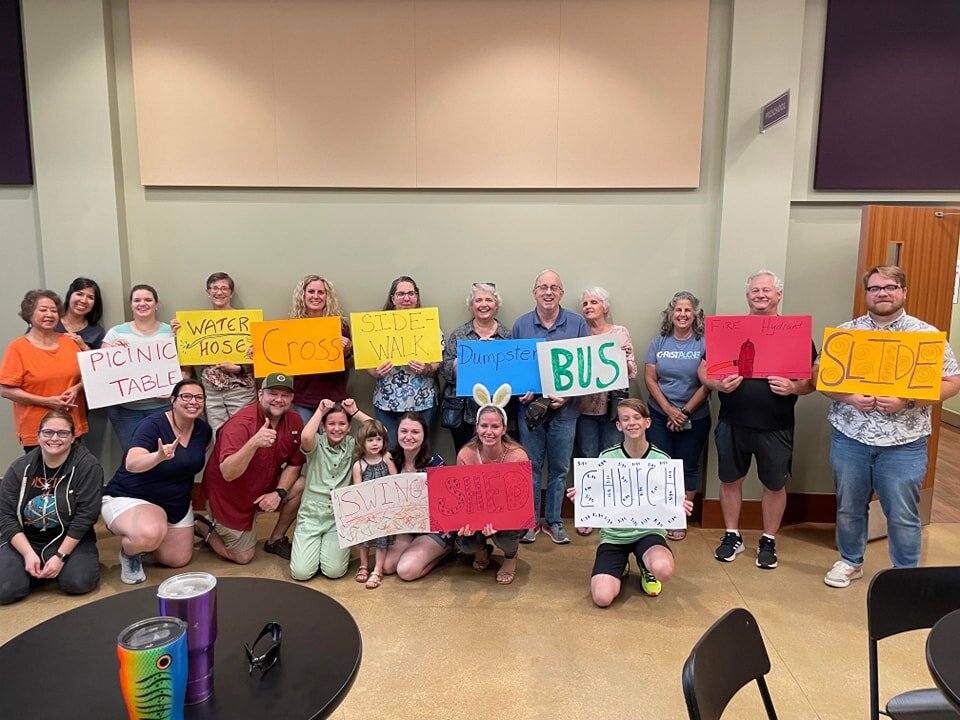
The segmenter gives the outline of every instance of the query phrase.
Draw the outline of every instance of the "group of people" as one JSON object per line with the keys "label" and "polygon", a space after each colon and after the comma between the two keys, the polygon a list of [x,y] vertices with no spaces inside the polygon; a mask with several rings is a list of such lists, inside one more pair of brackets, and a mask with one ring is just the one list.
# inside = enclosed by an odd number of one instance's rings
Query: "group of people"
{"label": "group of people", "polygon": [[[708,397],[716,390],[720,403],[715,437],[725,531],[715,558],[731,563],[745,548],[739,525],[743,481],[754,459],[762,486],[763,531],[754,562],[762,569],[777,568],[776,536],[784,511],[793,450],[794,409],[798,396],[814,391],[818,351],[811,346],[812,379],[708,377],[701,301],[687,291],[675,293],[662,313],[659,331],[646,348],[643,377],[650,403],[612,391],[571,398],[539,397],[530,392],[511,399],[509,389],[459,399],[455,392],[459,340],[532,339],[559,340],[613,333],[619,335],[631,380],[640,372],[628,329],[610,322],[610,295],[594,286],[581,294],[582,315],[563,308],[564,286],[557,272],[546,270],[533,281],[534,308],[508,327],[497,318],[502,299],[493,283],[473,283],[466,299],[471,318],[445,338],[442,362],[372,367],[374,417],[367,416],[346,393],[353,352],[350,329],[330,281],[308,274],[294,289],[290,318],[339,317],[346,371],[294,377],[273,373],[257,387],[250,364],[224,363],[185,371],[169,396],[108,409],[123,452],[121,465],[104,488],[101,466],[80,442],[88,426],[76,353],[101,346],[135,344],[179,329],[157,319],[158,293],[149,285],[135,285],[129,296],[133,320],[103,331],[100,289],[94,281],[79,277],[68,289],[65,307],[51,290],[28,291],[20,307],[28,331],[9,344],[0,367],[0,395],[12,401],[18,437],[26,453],[9,467],[0,490],[0,604],[19,600],[39,581],[57,578],[65,592],[84,593],[96,586],[99,572],[93,526],[99,516],[120,541],[121,580],[132,584],[145,580],[141,557],[148,552],[161,564],[179,568],[190,562],[196,537],[224,559],[245,565],[255,557],[257,513],[280,511],[263,548],[288,560],[293,579],[345,576],[352,554],[338,545],[331,500],[333,489],[399,472],[419,472],[445,463],[428,442],[432,426],[439,414],[463,465],[531,461],[535,512],[533,528],[462,527],[458,532],[388,537],[363,544],[356,580],[374,590],[389,573],[411,581],[423,576],[455,549],[472,556],[476,571],[488,568],[494,546],[503,552],[495,582],[509,585],[515,578],[520,543],[533,543],[541,531],[557,545],[571,542],[560,515],[571,459],[576,457],[675,458],[683,460],[687,513],[700,484],[700,462],[712,423]],[[931,402],[831,393],[831,461],[838,494],[837,542],[841,557],[823,579],[832,587],[844,587],[862,575],[868,500],[876,490],[888,520],[893,565],[917,565],[920,550],[919,487],[925,473]],[[595,604],[607,607],[619,593],[631,552],[637,557],[642,591],[655,596],[675,570],[668,540],[681,541],[686,531],[603,528],[590,586]],[[862,278],[868,313],[845,326],[898,332],[935,329],[903,312],[907,281],[900,267],[878,265]],[[764,269],[746,279],[748,313],[776,316],[783,292],[781,279]],[[421,292],[413,279],[403,275],[392,282],[384,310],[419,308]],[[213,273],[206,285],[213,309],[231,309],[235,286],[227,273]],[[960,369],[947,345],[940,400],[960,392]],[[202,471],[206,514],[195,514],[191,497],[195,476]],[[541,504],[543,470],[548,478]]]}

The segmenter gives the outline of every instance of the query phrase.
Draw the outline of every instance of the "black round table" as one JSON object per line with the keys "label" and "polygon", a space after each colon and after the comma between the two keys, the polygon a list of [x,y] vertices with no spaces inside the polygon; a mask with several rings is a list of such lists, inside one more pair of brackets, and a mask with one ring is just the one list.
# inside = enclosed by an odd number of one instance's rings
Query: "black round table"
{"label": "black round table", "polygon": [[[218,577],[218,637],[215,648],[215,688],[213,696],[203,703],[186,707],[185,718],[256,718],[312,719],[328,717],[349,692],[361,662],[362,644],[358,626],[347,610],[334,600],[311,588],[282,581],[254,578]],[[116,645],[119,632],[135,621],[159,615],[155,585],[89,603],[45,621],[0,646],[0,665],[3,669],[0,715],[5,718],[69,718],[73,720],[127,717],[119,684]],[[256,669],[251,677],[242,643],[252,644],[266,622],[275,621],[282,625],[281,662],[262,679]]]}
{"label": "black round table", "polygon": [[960,713],[960,651],[960,609],[943,616],[931,630],[927,638],[926,649],[927,664],[935,683],[945,697],[956,710]]}

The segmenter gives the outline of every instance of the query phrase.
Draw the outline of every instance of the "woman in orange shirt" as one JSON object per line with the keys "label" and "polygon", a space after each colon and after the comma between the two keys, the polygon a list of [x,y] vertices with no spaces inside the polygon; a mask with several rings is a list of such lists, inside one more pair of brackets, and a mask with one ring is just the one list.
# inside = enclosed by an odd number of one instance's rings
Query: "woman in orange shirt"
{"label": "woman in orange shirt", "polygon": [[19,442],[28,450],[38,446],[37,430],[43,417],[50,411],[60,411],[72,416],[75,426],[75,438],[84,435],[88,429],[77,354],[81,351],[75,341],[55,330],[63,310],[62,302],[55,292],[48,290],[30,290],[23,298],[19,315],[30,326],[26,334],[13,340],[7,347],[0,365],[0,396],[13,401],[14,420]]}

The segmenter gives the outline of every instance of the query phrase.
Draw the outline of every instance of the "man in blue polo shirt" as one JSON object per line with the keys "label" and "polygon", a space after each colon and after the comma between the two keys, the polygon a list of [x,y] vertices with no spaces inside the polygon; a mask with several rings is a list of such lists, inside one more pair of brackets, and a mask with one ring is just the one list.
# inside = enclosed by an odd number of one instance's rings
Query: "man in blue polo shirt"
{"label": "man in blue polo shirt", "polygon": [[[577,421],[580,411],[580,397],[552,398],[550,404],[555,413],[548,421],[530,430],[525,421],[526,406],[536,398],[532,392],[520,397],[521,404],[519,421],[520,439],[532,463],[535,518],[540,519],[542,467],[546,456],[548,474],[544,522],[527,531],[520,542],[532,543],[541,529],[557,544],[569,543],[570,539],[563,526],[560,514],[567,474],[572,456]],[[582,316],[561,307],[560,303],[564,293],[562,282],[557,273],[546,269],[537,276],[533,290],[536,305],[534,310],[519,317],[513,325],[512,334],[513,339],[543,339],[549,341],[563,340],[589,336],[589,330]]]}

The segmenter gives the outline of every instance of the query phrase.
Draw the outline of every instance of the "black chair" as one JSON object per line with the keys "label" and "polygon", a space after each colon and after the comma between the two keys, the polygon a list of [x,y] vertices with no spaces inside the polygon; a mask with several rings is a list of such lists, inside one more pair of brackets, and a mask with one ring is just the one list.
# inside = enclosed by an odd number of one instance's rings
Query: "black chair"
{"label": "black chair", "polygon": [[757,683],[767,716],[770,720],[778,720],[764,677],[772,668],[755,618],[746,609],[738,608],[726,613],[707,630],[693,648],[683,667],[682,682],[688,713],[691,720],[719,720],[732,697],[743,687],[754,679]]}
{"label": "black chair", "polygon": [[[877,573],[871,581],[867,596],[870,679],[870,710],[872,720],[878,720],[880,714],[878,680],[878,641],[908,631],[931,628],[940,618],[960,607],[960,567],[923,567],[919,568],[892,568]],[[883,714],[896,720],[957,720],[960,716],[936,688],[907,691],[887,701]]]}

